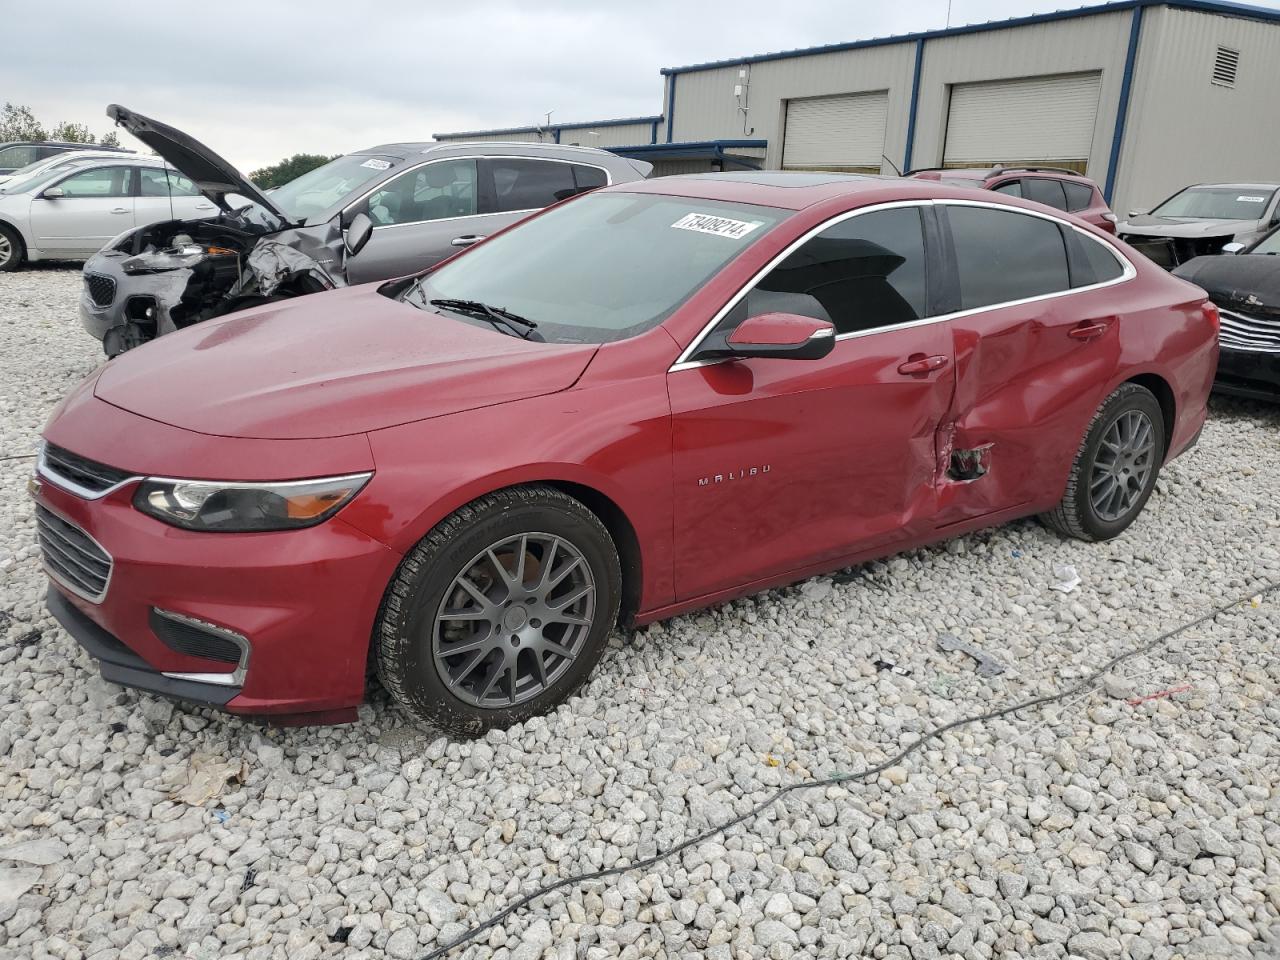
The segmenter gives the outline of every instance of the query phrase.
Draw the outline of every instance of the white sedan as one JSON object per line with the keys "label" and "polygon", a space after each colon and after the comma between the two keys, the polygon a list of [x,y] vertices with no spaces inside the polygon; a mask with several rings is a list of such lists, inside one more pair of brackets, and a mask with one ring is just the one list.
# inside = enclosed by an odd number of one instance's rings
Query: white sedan
{"label": "white sedan", "polygon": [[158,158],[127,156],[87,158],[73,164],[46,168],[20,181],[16,178],[0,187],[0,271],[14,270],[30,260],[86,260],[113,238],[128,230],[166,220],[200,219],[218,214],[217,206],[200,194],[194,183]]}

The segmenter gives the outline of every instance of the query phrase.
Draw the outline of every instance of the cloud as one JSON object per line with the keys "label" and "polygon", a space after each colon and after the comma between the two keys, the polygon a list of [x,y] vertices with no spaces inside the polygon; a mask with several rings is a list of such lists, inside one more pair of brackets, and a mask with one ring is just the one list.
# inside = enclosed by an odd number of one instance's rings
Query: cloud
{"label": "cloud", "polygon": [[[47,124],[65,119],[88,123],[98,134],[106,131],[105,105],[115,101],[184,129],[247,171],[297,152],[340,153],[388,141],[429,139],[436,132],[532,124],[553,109],[553,119],[565,122],[662,113],[661,67],[941,27],[946,18],[947,0],[892,4],[830,0],[736,0],[732,4],[658,0],[638,5],[605,4],[594,0],[541,0],[537,4],[482,0],[462,4],[393,0],[367,6],[345,0],[274,2],[226,0],[188,14],[181,5],[125,5],[65,0],[51,23],[48,9],[21,3],[4,14],[5,34],[31,42],[8,43],[0,67],[0,98],[30,105]],[[1063,0],[953,0],[952,23],[975,22],[1058,9]]]}

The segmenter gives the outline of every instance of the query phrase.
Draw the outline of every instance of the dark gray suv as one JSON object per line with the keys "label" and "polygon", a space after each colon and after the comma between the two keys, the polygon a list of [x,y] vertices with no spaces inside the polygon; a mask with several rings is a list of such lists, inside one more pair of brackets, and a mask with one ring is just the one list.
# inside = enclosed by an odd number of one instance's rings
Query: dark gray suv
{"label": "dark gray suv", "polygon": [[180,131],[113,104],[107,114],[167,160],[221,210],[220,215],[204,220],[171,220],[121,234],[85,264],[80,309],[82,323],[111,357],[172,330],[268,301],[418,272],[547,205],[599,187],[646,178],[652,165],[596,149],[536,143],[405,143],[381,145],[341,157],[265,194],[217,154]]}

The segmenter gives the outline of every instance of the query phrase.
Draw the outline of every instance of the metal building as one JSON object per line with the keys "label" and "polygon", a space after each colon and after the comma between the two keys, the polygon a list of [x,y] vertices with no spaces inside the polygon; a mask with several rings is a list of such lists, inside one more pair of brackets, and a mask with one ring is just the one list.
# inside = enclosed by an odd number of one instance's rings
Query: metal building
{"label": "metal building", "polygon": [[[1116,210],[1151,206],[1190,182],[1280,179],[1280,11],[1215,0],[1121,0],[1101,5],[1003,21],[664,69],[663,116],[549,128],[552,136],[648,159],[661,174],[742,166],[890,173],[919,167],[1036,164],[1074,168],[1095,178]],[[540,135],[534,128],[478,134],[437,134],[438,139]],[[620,142],[641,129],[649,136]]]}

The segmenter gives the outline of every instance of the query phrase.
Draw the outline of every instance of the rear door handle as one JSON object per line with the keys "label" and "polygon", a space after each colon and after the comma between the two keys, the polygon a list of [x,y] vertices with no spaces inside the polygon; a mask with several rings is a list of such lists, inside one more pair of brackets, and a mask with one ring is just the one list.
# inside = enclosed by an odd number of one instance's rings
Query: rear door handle
{"label": "rear door handle", "polygon": [[200,203],[195,205],[195,209],[202,210],[209,210],[214,209],[214,205],[209,203]]}
{"label": "rear door handle", "polygon": [[475,244],[487,238],[483,235],[465,235],[454,238],[450,244],[455,247],[466,247]]}
{"label": "rear door handle", "polygon": [[115,214],[124,214],[129,212],[128,208],[124,207],[118,207],[114,208],[111,208],[110,213]]}
{"label": "rear door handle", "polygon": [[946,367],[949,362],[949,358],[941,355],[928,356],[914,355],[897,367],[899,374],[914,376],[924,375]]}
{"label": "rear door handle", "polygon": [[1068,336],[1079,341],[1087,341],[1103,336],[1110,327],[1110,319],[1105,320],[1087,321],[1068,331]]}

